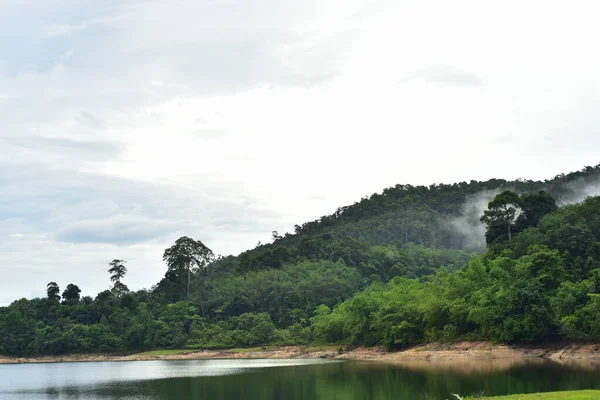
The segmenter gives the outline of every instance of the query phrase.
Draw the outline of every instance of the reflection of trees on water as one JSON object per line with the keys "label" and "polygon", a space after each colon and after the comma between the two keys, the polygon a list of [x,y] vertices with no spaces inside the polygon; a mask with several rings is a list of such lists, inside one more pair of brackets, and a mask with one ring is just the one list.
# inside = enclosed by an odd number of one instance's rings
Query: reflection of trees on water
{"label": "reflection of trees on water", "polygon": [[[532,360],[525,362],[514,360],[494,360],[494,362],[465,362],[452,365],[436,366],[416,365],[410,366],[368,362],[355,362],[282,368],[267,368],[236,375],[192,378],[163,379],[137,383],[125,389],[129,393],[151,393],[149,399],[194,399],[301,400],[355,400],[419,399],[430,398],[445,399],[452,392],[465,395],[476,394],[494,395],[575,389],[600,388],[600,381],[597,374],[584,368],[569,369],[557,363],[546,360]],[[115,396],[116,392],[105,394],[113,398],[128,398]]]}
{"label": "reflection of trees on water", "polygon": [[[347,362],[327,364],[284,367],[240,369],[230,375],[156,379],[113,383],[109,382],[77,387],[53,387],[38,391],[23,392],[16,394],[28,399],[77,399],[86,400],[109,399],[132,400],[200,399],[231,400],[328,400],[447,399],[450,393],[495,395],[549,391],[600,388],[598,364],[590,363],[566,362],[562,364],[548,360],[532,360],[500,359],[463,362],[433,362],[421,361],[399,364],[372,362]],[[180,361],[175,367],[180,368],[185,361]]]}

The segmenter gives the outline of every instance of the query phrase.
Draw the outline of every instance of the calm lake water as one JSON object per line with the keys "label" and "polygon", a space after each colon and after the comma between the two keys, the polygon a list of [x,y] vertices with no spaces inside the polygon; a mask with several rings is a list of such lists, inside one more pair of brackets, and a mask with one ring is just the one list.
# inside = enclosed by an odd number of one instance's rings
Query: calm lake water
{"label": "calm lake water", "polygon": [[260,400],[302,400],[317,399],[328,400],[447,399],[450,393],[495,395],[544,391],[600,388],[600,368],[588,364],[585,368],[564,367],[551,362],[539,362],[531,364],[483,364],[463,363],[450,366],[439,366],[426,363],[405,366],[368,362],[338,362],[323,360],[188,360],[174,361],[107,362],[0,365],[0,400],[78,399],[185,400],[189,399]]}

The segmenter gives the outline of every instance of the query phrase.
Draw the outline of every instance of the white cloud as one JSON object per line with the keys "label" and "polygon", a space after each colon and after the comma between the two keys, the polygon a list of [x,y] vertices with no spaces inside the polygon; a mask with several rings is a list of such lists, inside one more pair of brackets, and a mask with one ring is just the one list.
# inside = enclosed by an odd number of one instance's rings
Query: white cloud
{"label": "white cloud", "polygon": [[56,24],[53,24],[47,27],[45,31],[42,33],[42,37],[45,38],[52,37],[69,35],[77,32],[86,28],[89,24],[84,23],[80,24],[74,25]]}
{"label": "white cloud", "polygon": [[462,87],[474,87],[481,86],[483,83],[481,78],[475,74],[464,71],[452,66],[442,65],[430,65],[413,73],[400,82],[409,82],[415,80],[421,80],[432,83],[442,85],[452,85]]}

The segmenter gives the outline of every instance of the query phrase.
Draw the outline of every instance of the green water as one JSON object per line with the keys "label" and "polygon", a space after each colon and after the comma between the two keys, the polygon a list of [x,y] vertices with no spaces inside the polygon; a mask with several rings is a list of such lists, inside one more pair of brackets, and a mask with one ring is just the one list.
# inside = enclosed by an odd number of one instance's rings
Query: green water
{"label": "green water", "polygon": [[0,400],[79,399],[181,400],[192,399],[262,400],[355,399],[395,399],[447,399],[450,393],[496,395],[545,391],[600,388],[600,369],[589,366],[585,369],[568,368],[549,362],[513,366],[509,368],[487,365],[483,368],[473,368],[466,364],[442,368],[424,366],[412,367],[366,362],[330,362],[322,360],[191,360],[187,361],[152,361],[0,365]]}

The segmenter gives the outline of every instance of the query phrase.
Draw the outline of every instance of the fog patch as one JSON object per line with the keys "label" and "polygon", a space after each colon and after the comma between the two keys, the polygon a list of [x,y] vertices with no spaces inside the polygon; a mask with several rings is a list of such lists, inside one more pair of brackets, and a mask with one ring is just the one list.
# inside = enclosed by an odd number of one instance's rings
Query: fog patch
{"label": "fog patch", "polygon": [[591,197],[600,195],[600,178],[596,177],[591,177],[589,178],[581,178],[567,183],[557,198],[557,204],[561,206],[569,204],[580,203],[588,197]]}
{"label": "fog patch", "polygon": [[506,188],[498,188],[496,189],[482,191],[472,195],[467,196],[465,201],[461,207],[460,216],[452,218],[449,222],[451,229],[462,238],[463,248],[471,251],[483,250],[486,248],[485,235],[486,228],[485,224],[481,223],[480,219],[484,212],[488,207],[488,203],[498,194]]}
{"label": "fog patch", "polygon": [[[464,204],[461,207],[459,216],[450,219],[449,224],[450,228],[460,239],[454,242],[461,248],[472,251],[480,251],[485,250],[486,246],[485,237],[486,225],[480,222],[480,218],[488,208],[488,204],[497,195],[503,191],[515,189],[508,187],[502,187],[495,189],[482,191],[466,197]],[[600,195],[600,178],[595,176],[581,178],[565,183],[559,183],[554,188],[550,187],[545,188],[555,199],[558,206],[579,203],[587,198]]]}

